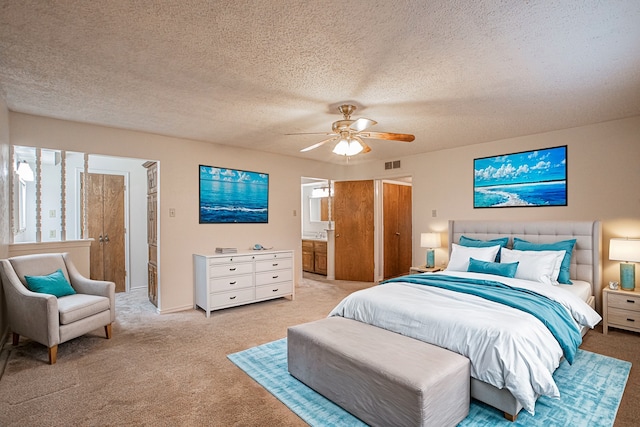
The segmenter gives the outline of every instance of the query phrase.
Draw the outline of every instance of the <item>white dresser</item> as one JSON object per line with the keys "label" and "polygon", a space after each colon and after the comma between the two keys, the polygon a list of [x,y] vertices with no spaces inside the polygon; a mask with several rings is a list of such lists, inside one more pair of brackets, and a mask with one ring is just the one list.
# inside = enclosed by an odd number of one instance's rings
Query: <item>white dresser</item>
{"label": "white dresser", "polygon": [[195,279],[195,301],[194,308],[199,307],[205,310],[206,316],[209,317],[211,311],[281,297],[294,297],[293,271],[293,250],[269,250],[267,251],[255,251],[233,254],[200,255],[194,253]]}

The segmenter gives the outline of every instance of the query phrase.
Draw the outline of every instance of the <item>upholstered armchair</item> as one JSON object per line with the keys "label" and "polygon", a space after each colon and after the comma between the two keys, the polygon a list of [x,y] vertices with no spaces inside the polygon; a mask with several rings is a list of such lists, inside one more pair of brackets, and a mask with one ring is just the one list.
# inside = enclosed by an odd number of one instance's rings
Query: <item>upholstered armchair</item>
{"label": "upholstered armchair", "polygon": [[[9,328],[13,335],[13,345],[18,345],[20,334],[48,347],[50,365],[56,363],[58,344],[65,342],[104,326],[107,339],[111,338],[112,324],[115,320],[115,286],[113,282],[91,280],[82,276],[76,269],[67,253],[59,254],[38,254],[12,257],[0,261],[0,271],[6,302]],[[30,284],[33,288],[33,278],[41,278],[57,272],[57,277],[61,279],[59,269],[68,283],[61,280],[68,289],[69,283],[73,289],[70,295],[57,297],[51,294],[30,291],[25,276],[29,276]]]}

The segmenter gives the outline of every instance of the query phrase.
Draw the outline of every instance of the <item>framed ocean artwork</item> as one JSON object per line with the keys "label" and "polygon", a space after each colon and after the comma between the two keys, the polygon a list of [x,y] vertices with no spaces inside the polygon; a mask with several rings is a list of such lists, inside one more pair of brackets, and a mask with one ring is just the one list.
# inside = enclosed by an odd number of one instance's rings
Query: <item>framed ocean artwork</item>
{"label": "framed ocean artwork", "polygon": [[225,223],[268,223],[269,174],[264,173],[201,165],[199,165],[199,220],[200,224]]}
{"label": "framed ocean artwork", "polygon": [[474,208],[521,207],[560,206],[567,206],[567,145],[556,147],[474,159]]}

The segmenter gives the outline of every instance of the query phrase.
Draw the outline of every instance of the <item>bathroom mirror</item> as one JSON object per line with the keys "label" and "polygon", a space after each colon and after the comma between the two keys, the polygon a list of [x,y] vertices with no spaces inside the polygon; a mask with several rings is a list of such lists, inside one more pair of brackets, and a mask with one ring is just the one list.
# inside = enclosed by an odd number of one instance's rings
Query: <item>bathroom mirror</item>
{"label": "bathroom mirror", "polygon": [[318,198],[310,197],[309,200],[309,207],[310,221],[312,222],[329,221],[329,197],[322,197]]}

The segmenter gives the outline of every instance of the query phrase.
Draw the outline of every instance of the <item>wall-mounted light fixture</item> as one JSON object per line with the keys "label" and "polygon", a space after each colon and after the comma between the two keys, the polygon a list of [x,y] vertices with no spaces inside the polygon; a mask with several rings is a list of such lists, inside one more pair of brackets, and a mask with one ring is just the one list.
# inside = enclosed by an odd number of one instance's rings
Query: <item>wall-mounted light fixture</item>
{"label": "wall-mounted light fixture", "polygon": [[18,163],[17,173],[23,181],[27,182],[31,182],[34,181],[34,172],[26,161],[27,160],[24,160]]}

